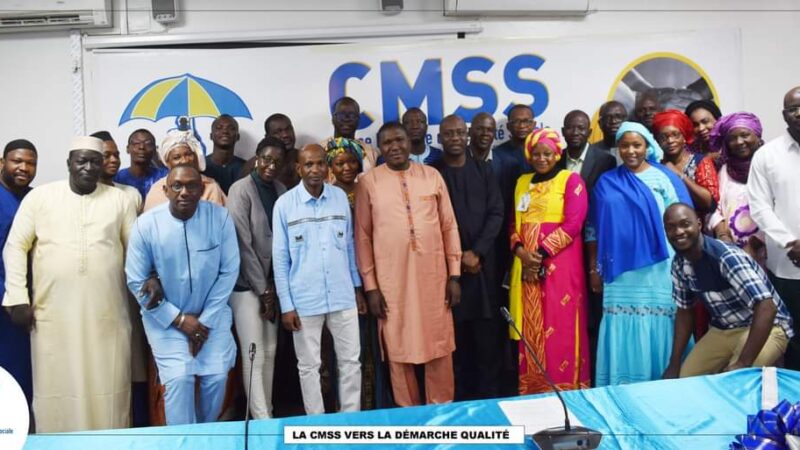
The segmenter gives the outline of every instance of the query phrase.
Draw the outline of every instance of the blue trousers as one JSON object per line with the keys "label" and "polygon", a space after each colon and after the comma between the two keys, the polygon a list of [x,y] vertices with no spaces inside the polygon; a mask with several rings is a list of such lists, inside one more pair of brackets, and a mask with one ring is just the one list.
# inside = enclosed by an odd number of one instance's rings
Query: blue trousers
{"label": "blue trousers", "polygon": [[[166,421],[167,425],[174,425],[212,422],[217,420],[220,415],[226,387],[227,373],[202,376],[190,375],[176,378],[165,383],[165,393],[164,397]],[[199,402],[195,398],[195,379],[199,379]]]}

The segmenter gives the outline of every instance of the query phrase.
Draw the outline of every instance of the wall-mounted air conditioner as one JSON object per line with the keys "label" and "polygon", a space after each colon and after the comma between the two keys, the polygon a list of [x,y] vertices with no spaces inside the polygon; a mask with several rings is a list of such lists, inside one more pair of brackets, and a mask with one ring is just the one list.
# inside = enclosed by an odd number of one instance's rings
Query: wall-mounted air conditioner
{"label": "wall-mounted air conditioner", "polygon": [[46,30],[95,28],[112,27],[111,0],[0,0],[0,32],[42,31]]}
{"label": "wall-mounted air conditioner", "polygon": [[594,11],[594,0],[444,0],[444,14],[448,16],[570,16],[584,16]]}

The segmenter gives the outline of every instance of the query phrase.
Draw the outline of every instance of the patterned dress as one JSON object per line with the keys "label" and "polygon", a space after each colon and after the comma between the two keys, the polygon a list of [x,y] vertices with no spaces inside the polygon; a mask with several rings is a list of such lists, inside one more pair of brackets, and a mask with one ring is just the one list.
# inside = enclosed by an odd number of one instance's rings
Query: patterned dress
{"label": "patterned dress", "polygon": [[[514,258],[511,275],[510,307],[512,316],[549,375],[560,389],[589,388],[590,379],[589,352],[587,328],[587,299],[581,233],[588,210],[588,200],[585,186],[578,173],[562,170],[552,177],[544,176],[545,181],[534,181],[532,174],[523,175],[518,180],[515,195],[515,221],[512,225],[511,247],[522,244],[527,251],[534,252],[544,249],[547,254],[542,263],[546,273],[543,279],[531,282],[523,281],[520,259]],[[519,394],[533,394],[550,390],[543,375],[532,359],[528,357],[524,344],[519,342]],[[519,336],[511,330],[511,338],[519,340]]]}

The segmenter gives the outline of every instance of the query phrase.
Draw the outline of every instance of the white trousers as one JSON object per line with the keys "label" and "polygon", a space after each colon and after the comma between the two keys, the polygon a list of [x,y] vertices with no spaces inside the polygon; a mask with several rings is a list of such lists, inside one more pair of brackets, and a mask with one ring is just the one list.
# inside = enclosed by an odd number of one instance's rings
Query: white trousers
{"label": "white trousers", "polygon": [[326,314],[300,317],[301,330],[293,332],[293,339],[298,362],[298,369],[305,411],[309,415],[321,414],[325,412],[321,390],[319,369],[321,364],[321,337],[323,325],[326,324],[333,338],[338,371],[339,398],[342,411],[360,411],[361,381],[359,324],[357,309],[353,308]]}
{"label": "white trousers", "polygon": [[[260,305],[258,297],[251,291],[233,292],[229,302],[233,312],[234,320],[241,353],[242,363],[243,384],[250,403],[250,412],[253,419],[271,418],[273,410],[272,399],[273,380],[275,364],[278,324],[281,318],[277,318],[275,323],[262,319],[259,313]],[[256,344],[256,352],[252,365],[252,392],[250,392],[250,381],[251,363],[249,357],[249,350],[251,342]]]}

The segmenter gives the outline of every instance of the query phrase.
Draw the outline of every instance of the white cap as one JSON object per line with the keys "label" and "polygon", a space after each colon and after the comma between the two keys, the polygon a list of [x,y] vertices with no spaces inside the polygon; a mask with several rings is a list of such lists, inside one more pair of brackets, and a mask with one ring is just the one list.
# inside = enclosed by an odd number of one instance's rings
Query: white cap
{"label": "white cap", "polygon": [[77,137],[73,137],[69,148],[69,152],[77,150],[88,150],[95,151],[102,154],[103,152],[103,141],[95,137],[87,136],[81,136]]}

